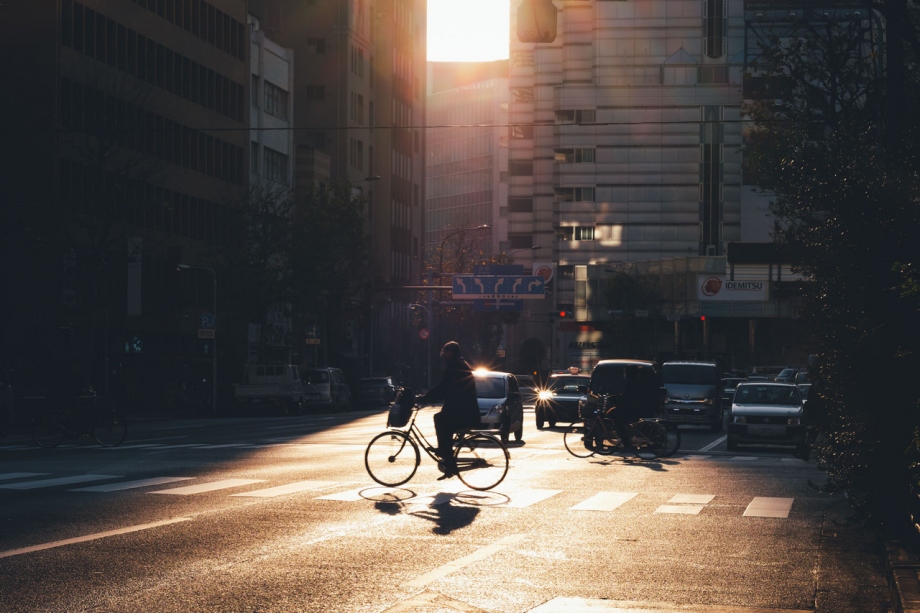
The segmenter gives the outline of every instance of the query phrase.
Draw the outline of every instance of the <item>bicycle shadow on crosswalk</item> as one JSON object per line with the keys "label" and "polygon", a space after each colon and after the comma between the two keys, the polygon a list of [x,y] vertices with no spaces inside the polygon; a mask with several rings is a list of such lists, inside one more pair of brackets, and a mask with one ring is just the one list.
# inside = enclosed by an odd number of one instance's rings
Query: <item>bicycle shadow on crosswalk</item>
{"label": "bicycle shadow on crosswalk", "polygon": [[436,534],[446,534],[472,524],[484,506],[494,506],[508,503],[511,499],[505,494],[471,490],[460,487],[450,487],[435,493],[422,495],[405,488],[370,488],[361,494],[363,498],[374,501],[374,507],[378,512],[389,515],[409,515],[432,521],[435,525],[431,531]]}
{"label": "bicycle shadow on crosswalk", "polygon": [[611,466],[632,467],[645,468],[654,472],[667,472],[670,466],[677,466],[680,462],[674,459],[657,458],[651,459],[619,455],[615,455],[609,456],[595,456],[589,459],[589,463],[604,466]]}

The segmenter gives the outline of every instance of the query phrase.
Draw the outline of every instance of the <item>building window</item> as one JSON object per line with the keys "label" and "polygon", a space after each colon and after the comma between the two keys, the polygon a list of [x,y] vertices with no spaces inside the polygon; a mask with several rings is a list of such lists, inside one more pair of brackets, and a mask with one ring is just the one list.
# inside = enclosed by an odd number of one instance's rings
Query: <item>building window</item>
{"label": "building window", "polygon": [[728,83],[728,67],[723,65],[705,65],[698,67],[698,83],[703,84],[724,84]]}
{"label": "building window", "polygon": [[595,188],[591,187],[581,187],[577,188],[555,188],[556,202],[593,202],[595,199]]}
{"label": "building window", "polygon": [[264,174],[265,178],[282,183],[287,183],[288,177],[288,156],[264,146]]}
{"label": "building window", "polygon": [[509,198],[508,203],[508,213],[533,213],[533,198]]}
{"label": "building window", "polygon": [[316,38],[309,37],[307,40],[308,54],[324,54],[326,47],[326,42],[324,38]]}
{"label": "building window", "polygon": [[325,101],[325,89],[324,85],[306,85],[306,99],[309,101]]}
{"label": "building window", "polygon": [[532,125],[511,125],[511,137],[514,139],[528,139],[532,140],[534,135],[534,129]]}
{"label": "building window", "polygon": [[509,249],[525,249],[533,247],[533,237],[529,234],[508,234],[508,245]]}
{"label": "building window", "polygon": [[255,176],[259,176],[259,150],[260,148],[258,142],[251,142],[251,151],[250,155],[251,167],[251,174]]}
{"label": "building window", "polygon": [[559,227],[556,232],[556,241],[591,241],[595,240],[595,228],[592,226]]}
{"label": "building window", "polygon": [[363,78],[364,74],[365,59],[364,50],[355,46],[352,46],[351,51],[352,51],[351,58],[351,72],[360,78]]}
{"label": "building window", "polygon": [[533,176],[533,161],[509,161],[509,174],[512,176]]}
{"label": "building window", "polygon": [[596,122],[596,114],[595,110],[557,110],[555,113],[555,117],[556,123],[569,124],[587,124]]}
{"label": "building window", "polygon": [[555,151],[555,163],[593,163],[595,160],[595,150],[587,148],[577,148],[575,149],[561,149]]}
{"label": "building window", "polygon": [[263,82],[264,96],[264,109],[266,113],[285,120],[288,118],[288,93],[282,89],[267,81]]}
{"label": "building window", "polygon": [[704,18],[706,56],[713,58],[724,56],[726,25],[726,0],[705,0],[705,18]]}
{"label": "building window", "polygon": [[359,170],[363,170],[364,165],[363,162],[363,141],[356,139],[350,139],[349,156],[349,162],[351,166]]}
{"label": "building window", "polygon": [[533,89],[531,88],[512,88],[511,91],[513,101],[522,103],[527,102],[533,102],[534,98]]}
{"label": "building window", "polygon": [[351,95],[351,119],[357,123],[362,124],[364,123],[364,99],[363,95],[352,92]]}
{"label": "building window", "polygon": [[260,108],[260,93],[259,89],[260,83],[260,79],[257,75],[252,75],[251,80],[251,106],[255,108]]}

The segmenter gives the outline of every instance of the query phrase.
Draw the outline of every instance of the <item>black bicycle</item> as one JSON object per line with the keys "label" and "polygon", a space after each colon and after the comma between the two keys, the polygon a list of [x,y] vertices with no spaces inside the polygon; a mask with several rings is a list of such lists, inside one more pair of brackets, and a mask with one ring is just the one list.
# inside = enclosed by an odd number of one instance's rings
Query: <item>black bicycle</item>
{"label": "black bicycle", "polygon": [[42,448],[52,448],[61,444],[65,438],[78,438],[82,436],[91,436],[99,444],[105,447],[114,447],[120,445],[127,436],[127,423],[123,410],[115,404],[97,396],[90,390],[82,393],[69,401],[62,402],[56,406],[43,408],[33,417],[30,427],[31,439]]}
{"label": "black bicycle", "polygon": [[[372,479],[381,485],[393,487],[406,483],[414,476],[421,462],[420,448],[438,463],[443,473],[443,466],[434,446],[428,441],[416,423],[419,408],[414,403],[415,395],[410,391],[403,391],[391,406],[388,422],[388,430],[377,435],[368,444],[365,454],[365,466]],[[498,485],[505,477],[509,468],[510,454],[504,444],[494,435],[465,428],[456,434],[453,446],[453,454],[461,482],[475,490],[488,490]]]}
{"label": "black bicycle", "polygon": [[618,435],[614,422],[608,415],[595,408],[591,415],[582,422],[573,424],[565,431],[563,440],[566,448],[574,457],[587,458],[596,454],[609,455],[621,451],[630,451],[639,457],[649,456],[656,458],[673,454],[680,445],[679,432],[676,427],[668,429],[656,418],[641,418],[628,425],[622,439]]}

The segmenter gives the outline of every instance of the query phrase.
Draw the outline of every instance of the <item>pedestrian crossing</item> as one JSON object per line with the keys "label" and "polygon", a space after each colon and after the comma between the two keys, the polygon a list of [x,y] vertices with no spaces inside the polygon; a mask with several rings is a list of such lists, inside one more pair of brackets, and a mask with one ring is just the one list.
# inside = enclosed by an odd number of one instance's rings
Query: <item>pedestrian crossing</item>
{"label": "pedestrian crossing", "polygon": [[[147,489],[141,493],[183,497],[222,492],[231,497],[256,498],[273,498],[307,493],[315,499],[347,503],[372,501],[394,493],[405,493],[405,489],[384,487],[369,483],[356,486],[352,483],[322,480],[306,480],[239,491],[229,492],[266,483],[265,479],[231,478],[208,480],[192,476],[164,476],[127,480],[122,475],[92,474],[57,475],[46,473],[12,472],[0,474],[0,490],[28,491],[63,487],[69,492],[102,494]],[[456,499],[470,503],[470,495],[482,498],[481,504],[498,508],[523,509],[544,503],[563,494],[565,490],[508,487],[505,491],[500,485],[495,492],[471,492],[458,480],[437,486],[437,491],[415,495],[402,501],[407,507],[440,505]],[[614,512],[651,495],[638,492],[600,491],[569,507],[572,512]],[[714,494],[677,493],[653,511],[655,515],[699,515],[718,498]],[[754,496],[746,506],[741,517],[785,519],[789,517],[794,507],[795,498]],[[495,501],[496,496],[505,501]]]}

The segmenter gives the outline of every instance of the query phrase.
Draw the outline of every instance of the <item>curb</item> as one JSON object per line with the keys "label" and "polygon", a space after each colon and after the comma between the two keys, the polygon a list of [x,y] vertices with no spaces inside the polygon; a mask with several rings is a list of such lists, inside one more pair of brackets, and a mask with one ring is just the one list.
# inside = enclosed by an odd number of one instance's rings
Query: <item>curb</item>
{"label": "curb", "polygon": [[909,552],[897,541],[884,543],[882,562],[890,590],[894,613],[920,613],[920,558],[915,554]]}

